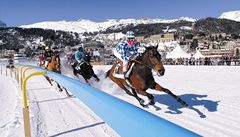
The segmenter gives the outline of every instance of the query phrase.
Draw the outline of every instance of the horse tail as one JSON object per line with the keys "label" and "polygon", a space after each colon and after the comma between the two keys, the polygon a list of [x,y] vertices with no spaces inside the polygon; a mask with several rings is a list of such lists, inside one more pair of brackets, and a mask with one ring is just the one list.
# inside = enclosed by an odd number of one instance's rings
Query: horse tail
{"label": "horse tail", "polygon": [[105,78],[109,77],[110,73],[110,71],[111,69],[107,71],[105,77]]}

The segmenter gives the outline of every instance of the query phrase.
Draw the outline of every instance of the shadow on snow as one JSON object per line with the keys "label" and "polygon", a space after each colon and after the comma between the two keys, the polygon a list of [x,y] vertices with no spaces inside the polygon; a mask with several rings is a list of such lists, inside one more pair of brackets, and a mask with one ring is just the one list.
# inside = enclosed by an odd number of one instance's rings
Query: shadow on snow
{"label": "shadow on snow", "polygon": [[[179,95],[180,99],[181,98],[189,104],[189,108],[197,113],[198,113],[201,118],[206,118],[206,115],[198,109],[194,107],[198,106],[202,106],[210,112],[214,112],[218,110],[217,109],[218,103],[221,101],[214,101],[207,99],[207,95],[189,94],[185,94],[183,95]],[[183,108],[183,106],[177,102],[170,96],[166,94],[161,95],[157,94],[154,94],[155,100],[157,102],[161,104],[167,105],[169,110],[164,113],[176,114],[180,114],[183,112],[179,109]]]}
{"label": "shadow on snow", "polygon": [[62,135],[77,131],[82,130],[86,128],[89,128],[104,124],[106,123],[104,122],[100,122],[98,123],[97,123],[89,125],[83,127],[77,128],[62,132],[49,136],[51,137],[62,136]]}

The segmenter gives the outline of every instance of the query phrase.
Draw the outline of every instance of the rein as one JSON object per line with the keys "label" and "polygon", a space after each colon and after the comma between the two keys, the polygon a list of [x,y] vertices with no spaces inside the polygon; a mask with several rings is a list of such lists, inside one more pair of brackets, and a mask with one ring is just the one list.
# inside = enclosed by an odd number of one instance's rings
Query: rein
{"label": "rein", "polygon": [[132,61],[135,62],[144,66],[150,69],[153,69],[157,74],[158,75],[159,75],[158,72],[159,67],[157,65],[153,67],[148,65],[146,65],[143,63],[137,60]]}

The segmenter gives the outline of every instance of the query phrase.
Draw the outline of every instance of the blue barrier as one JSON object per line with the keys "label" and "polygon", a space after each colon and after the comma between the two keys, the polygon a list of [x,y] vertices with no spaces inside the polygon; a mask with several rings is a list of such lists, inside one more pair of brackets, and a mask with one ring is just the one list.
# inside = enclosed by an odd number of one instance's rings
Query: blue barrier
{"label": "blue barrier", "polygon": [[97,89],[73,79],[66,76],[62,75],[36,67],[35,68],[39,70],[45,71],[48,76],[55,80],[66,88],[78,98],[92,110],[100,117],[121,136],[126,137],[160,137],[158,136],[167,137],[198,137],[199,135],[166,120],[126,102],[112,96]]}

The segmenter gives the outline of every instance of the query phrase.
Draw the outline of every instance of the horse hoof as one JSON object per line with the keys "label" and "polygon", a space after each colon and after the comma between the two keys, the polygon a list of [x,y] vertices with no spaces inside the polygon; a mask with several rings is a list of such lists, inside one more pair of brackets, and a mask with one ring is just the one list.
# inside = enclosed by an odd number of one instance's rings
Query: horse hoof
{"label": "horse hoof", "polygon": [[139,103],[142,105],[144,105],[145,101],[142,99],[140,99]]}
{"label": "horse hoof", "polygon": [[148,108],[148,105],[143,104],[139,104],[144,108]]}
{"label": "horse hoof", "polygon": [[189,108],[189,105],[188,104],[184,104],[183,107],[185,108]]}
{"label": "horse hoof", "polygon": [[148,108],[148,105],[141,104],[142,107],[147,108]]}
{"label": "horse hoof", "polygon": [[148,104],[151,105],[155,105],[155,102],[151,100]]}

